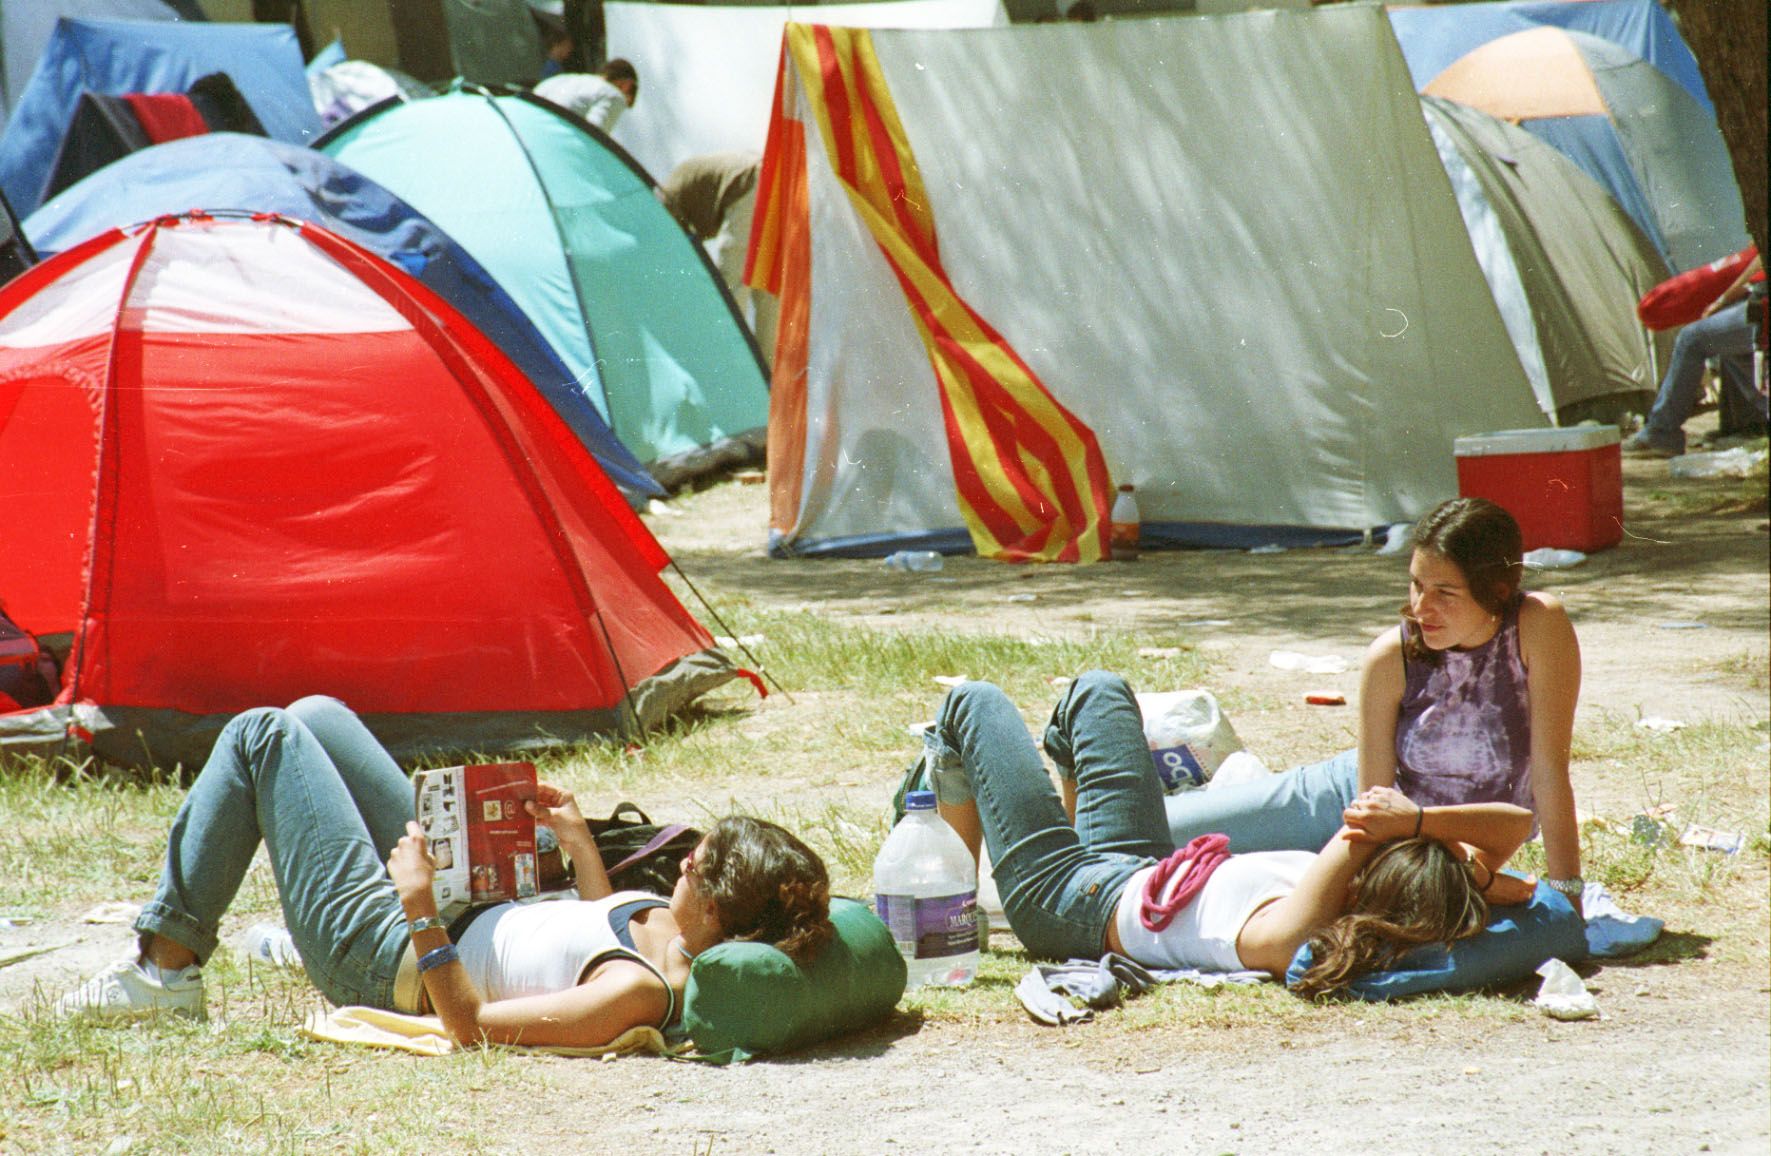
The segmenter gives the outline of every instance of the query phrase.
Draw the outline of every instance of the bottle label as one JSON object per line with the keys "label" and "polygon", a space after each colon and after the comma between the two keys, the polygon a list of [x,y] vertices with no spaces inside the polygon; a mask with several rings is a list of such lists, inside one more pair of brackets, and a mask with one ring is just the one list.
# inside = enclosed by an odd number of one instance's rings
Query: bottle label
{"label": "bottle label", "polygon": [[1151,750],[1157,772],[1166,792],[1170,793],[1201,787],[1209,777],[1189,746],[1180,745],[1173,747]]}
{"label": "bottle label", "polygon": [[876,911],[891,932],[900,952],[908,959],[934,959],[963,955],[979,949],[975,890],[948,896],[918,898],[902,895],[881,894],[876,897]]}

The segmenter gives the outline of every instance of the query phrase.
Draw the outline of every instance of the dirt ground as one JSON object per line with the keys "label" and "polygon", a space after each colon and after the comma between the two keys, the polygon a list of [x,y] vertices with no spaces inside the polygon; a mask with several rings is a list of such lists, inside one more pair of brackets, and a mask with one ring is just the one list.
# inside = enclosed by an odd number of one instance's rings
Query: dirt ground
{"label": "dirt ground", "polygon": [[[1771,1149],[1771,999],[1765,856],[1748,854],[1718,903],[1685,906],[1666,931],[1681,948],[1649,964],[1622,961],[1582,968],[1604,1014],[1598,1021],[1558,1023],[1515,999],[1492,1014],[1354,1006],[1210,1026],[1151,1023],[1129,1031],[1099,1022],[1052,1030],[1013,1015],[982,1026],[902,1010],[878,1030],[782,1060],[723,1069],[642,1059],[605,1063],[533,1059],[545,1112],[524,1113],[510,1151],[585,1150],[588,1129],[599,1151],[784,1152],[1242,1152],[1372,1149],[1403,1153],[1766,1152]],[[1135,564],[1082,568],[1005,566],[956,557],[937,575],[886,573],[877,561],[783,562],[765,559],[766,488],[732,483],[681,499],[648,521],[714,605],[733,596],[895,630],[960,629],[973,620],[993,631],[1086,639],[1094,629],[1129,627],[1160,647],[1191,639],[1214,657],[1213,682],[1246,746],[1278,768],[1351,746],[1355,707],[1306,707],[1303,692],[1331,688],[1355,701],[1357,660],[1370,636],[1391,621],[1405,591],[1405,559],[1360,551],[1150,553]],[[1532,583],[1567,600],[1586,660],[1580,720],[1651,716],[1763,726],[1767,718],[1768,542],[1764,499],[1715,513],[1740,484],[1668,480],[1665,462],[1626,463],[1626,540],[1571,570],[1542,573]],[[71,980],[115,955],[124,929],[76,925],[35,927],[38,940],[81,937],[75,946],[0,972],[0,1007],[11,1006],[34,984]],[[1582,813],[1625,819],[1656,801],[1660,784],[1610,773],[1606,760],[1578,754],[1573,775]],[[771,789],[799,798],[881,799],[899,763],[861,775],[773,780]],[[814,712],[776,695],[730,723],[790,741],[815,742]],[[1727,770],[1754,780],[1732,817],[1749,836],[1766,832],[1767,749],[1761,741],[1747,767]],[[1345,657],[1349,673],[1313,676],[1274,669],[1267,656],[1277,649]]]}

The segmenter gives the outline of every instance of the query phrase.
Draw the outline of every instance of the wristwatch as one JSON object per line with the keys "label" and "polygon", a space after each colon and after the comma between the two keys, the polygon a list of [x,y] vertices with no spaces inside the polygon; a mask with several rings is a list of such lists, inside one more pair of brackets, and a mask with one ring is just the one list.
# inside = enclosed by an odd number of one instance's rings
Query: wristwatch
{"label": "wristwatch", "polygon": [[447,930],[449,925],[446,921],[436,916],[425,916],[409,922],[409,934],[414,935],[427,930],[436,929]]}
{"label": "wristwatch", "polygon": [[1544,878],[1543,882],[1552,889],[1567,896],[1579,897],[1584,891],[1585,883],[1583,878],[1577,875],[1566,879]]}

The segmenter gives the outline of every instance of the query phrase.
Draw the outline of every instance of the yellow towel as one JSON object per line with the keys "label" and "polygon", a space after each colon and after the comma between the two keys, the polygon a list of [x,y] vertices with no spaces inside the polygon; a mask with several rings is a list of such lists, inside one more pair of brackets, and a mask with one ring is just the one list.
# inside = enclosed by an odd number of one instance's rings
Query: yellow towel
{"label": "yellow towel", "polygon": [[[323,1012],[310,1012],[299,1033],[311,1039],[409,1051],[421,1055],[445,1055],[458,1048],[435,1015],[410,1015],[364,1006],[345,1006]],[[515,1046],[519,1050],[568,1056],[611,1056],[634,1053],[672,1055],[676,1051],[657,1029],[643,1026],[630,1029],[608,1044],[597,1047]]]}

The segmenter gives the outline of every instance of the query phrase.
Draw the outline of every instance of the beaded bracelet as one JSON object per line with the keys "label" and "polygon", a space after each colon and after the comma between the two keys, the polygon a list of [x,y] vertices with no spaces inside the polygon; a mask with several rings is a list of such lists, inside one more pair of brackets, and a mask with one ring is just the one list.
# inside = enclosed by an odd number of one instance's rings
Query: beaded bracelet
{"label": "beaded bracelet", "polygon": [[417,964],[419,971],[423,973],[448,964],[459,961],[459,954],[456,946],[451,942],[428,952],[419,959]]}

